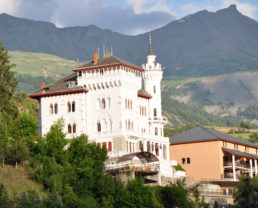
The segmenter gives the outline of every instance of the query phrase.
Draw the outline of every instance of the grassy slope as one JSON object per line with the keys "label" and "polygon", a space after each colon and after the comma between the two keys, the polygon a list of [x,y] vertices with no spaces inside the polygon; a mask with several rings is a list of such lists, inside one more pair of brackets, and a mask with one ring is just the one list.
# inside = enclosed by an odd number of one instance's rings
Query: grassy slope
{"label": "grassy slope", "polygon": [[57,79],[71,73],[71,70],[75,68],[78,64],[76,61],[71,60],[67,60],[60,57],[48,54],[40,53],[36,53],[17,51],[9,51],[10,56],[11,58],[11,62],[17,66],[13,69],[19,74],[26,75],[30,75],[35,77],[42,76],[46,77],[50,77],[54,79]]}
{"label": "grassy slope", "polygon": [[14,166],[6,165],[4,168],[0,167],[0,182],[3,183],[6,187],[10,195],[15,194],[16,196],[20,196],[21,193],[30,189],[31,189],[35,190],[39,192],[41,196],[44,196],[46,194],[42,191],[43,189],[43,187],[39,184],[29,178],[29,176],[24,167],[20,166],[19,165],[17,169],[16,170]]}

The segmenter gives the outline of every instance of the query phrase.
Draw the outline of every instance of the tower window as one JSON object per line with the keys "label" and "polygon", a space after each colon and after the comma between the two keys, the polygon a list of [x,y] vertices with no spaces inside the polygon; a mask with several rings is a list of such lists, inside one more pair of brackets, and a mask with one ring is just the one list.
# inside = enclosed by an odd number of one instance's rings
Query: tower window
{"label": "tower window", "polygon": [[155,135],[158,135],[158,129],[159,128],[155,127]]}
{"label": "tower window", "polygon": [[54,107],[54,113],[57,114],[58,112],[58,104],[55,104]]}
{"label": "tower window", "polygon": [[67,112],[71,112],[71,105],[69,101],[67,104]]}
{"label": "tower window", "polygon": [[73,124],[73,133],[76,133],[76,124]]}
{"label": "tower window", "polygon": [[154,108],[154,117],[157,117],[157,110],[158,109]]}
{"label": "tower window", "polygon": [[53,104],[51,104],[49,108],[50,115],[51,114],[53,114]]}
{"label": "tower window", "polygon": [[75,112],[75,102],[72,102],[72,112]]}
{"label": "tower window", "polygon": [[71,124],[68,124],[68,132],[69,134],[72,133],[72,129]]}
{"label": "tower window", "polygon": [[98,120],[97,125],[97,131],[100,132],[101,132],[101,124]]}
{"label": "tower window", "polygon": [[102,109],[104,109],[106,108],[106,103],[104,97],[102,100],[102,107],[101,105]]}

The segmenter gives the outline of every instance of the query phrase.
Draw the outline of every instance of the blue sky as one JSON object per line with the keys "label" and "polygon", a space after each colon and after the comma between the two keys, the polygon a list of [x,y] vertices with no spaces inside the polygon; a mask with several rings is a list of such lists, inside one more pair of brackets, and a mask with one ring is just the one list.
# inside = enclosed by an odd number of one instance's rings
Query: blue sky
{"label": "blue sky", "polygon": [[0,13],[7,13],[14,16],[32,19],[53,22],[57,27],[85,26],[93,24],[103,28],[107,28],[117,32],[133,35],[149,31],[167,24],[172,21],[205,9],[212,12],[225,8],[232,4],[237,5],[237,9],[243,14],[252,18],[258,21],[258,0],[197,0],[193,1],[187,0],[0,0]]}

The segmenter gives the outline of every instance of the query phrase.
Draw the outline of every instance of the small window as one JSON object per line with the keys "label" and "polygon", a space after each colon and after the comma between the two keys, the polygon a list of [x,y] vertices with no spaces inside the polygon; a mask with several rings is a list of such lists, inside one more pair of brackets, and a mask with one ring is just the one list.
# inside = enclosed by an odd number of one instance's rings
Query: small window
{"label": "small window", "polygon": [[157,110],[158,109],[154,108],[154,117],[157,117]]}
{"label": "small window", "polygon": [[101,132],[101,123],[99,121],[97,124],[97,131],[100,132]]}
{"label": "small window", "polygon": [[67,104],[67,112],[71,112],[71,105],[69,101]]}
{"label": "small window", "polygon": [[112,150],[112,142],[108,142],[108,151],[111,152]]}
{"label": "small window", "polygon": [[182,158],[182,164],[185,164],[185,158]]}
{"label": "small window", "polygon": [[75,112],[75,102],[72,102],[72,112]]}
{"label": "small window", "polygon": [[55,104],[54,107],[54,111],[56,115],[58,112],[58,104]]}
{"label": "small window", "polygon": [[187,158],[187,164],[190,164],[191,163],[190,158]]}
{"label": "small window", "polygon": [[106,103],[104,97],[102,100],[102,107],[101,105],[102,109],[104,109],[106,108]]}
{"label": "small window", "polygon": [[102,148],[107,148],[107,143],[106,142],[102,142]]}
{"label": "small window", "polygon": [[79,72],[79,77],[83,76],[82,75],[82,72],[80,70]]}
{"label": "small window", "polygon": [[71,124],[68,124],[68,134],[72,133],[72,129]]}
{"label": "small window", "polygon": [[52,114],[53,114],[53,105],[51,104],[49,108],[49,113]]}
{"label": "small window", "polygon": [[156,86],[153,86],[153,91],[155,95],[156,92]]}
{"label": "small window", "polygon": [[234,149],[237,150],[238,150],[238,144],[234,144]]}
{"label": "small window", "polygon": [[249,147],[245,146],[245,152],[249,152]]}
{"label": "small window", "polygon": [[158,135],[158,129],[159,128],[155,127],[155,135]]}
{"label": "small window", "polygon": [[76,124],[73,124],[73,133],[76,133]]}

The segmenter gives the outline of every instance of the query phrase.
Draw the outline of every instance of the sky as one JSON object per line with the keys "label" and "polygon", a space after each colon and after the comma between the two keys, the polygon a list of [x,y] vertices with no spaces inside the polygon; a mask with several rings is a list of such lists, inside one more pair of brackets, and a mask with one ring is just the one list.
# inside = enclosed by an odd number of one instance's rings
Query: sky
{"label": "sky", "polygon": [[243,14],[258,21],[258,0],[197,0],[193,1],[187,0],[0,0],[0,13],[6,13],[13,16],[36,20],[47,21],[54,23],[58,27],[85,26],[92,25],[92,24],[104,29],[108,29],[125,34],[134,35],[156,29],[169,23],[172,21],[205,9],[212,12],[225,8],[232,4],[236,5],[238,10]]}

